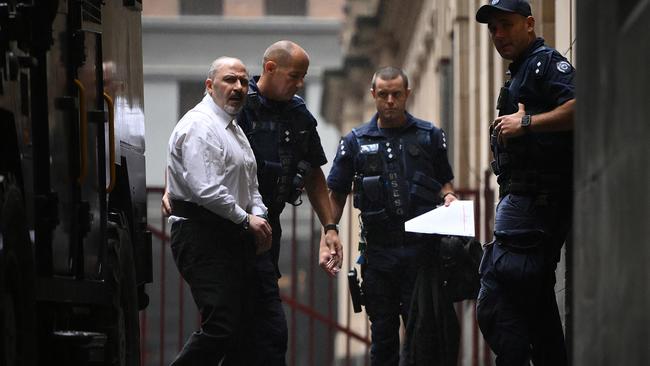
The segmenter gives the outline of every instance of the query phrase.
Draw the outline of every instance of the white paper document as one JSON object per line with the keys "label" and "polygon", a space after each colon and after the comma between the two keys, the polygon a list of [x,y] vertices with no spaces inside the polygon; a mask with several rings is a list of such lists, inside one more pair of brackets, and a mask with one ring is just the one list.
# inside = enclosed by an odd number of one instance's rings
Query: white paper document
{"label": "white paper document", "polygon": [[405,222],[405,231],[410,232],[433,234],[454,235],[473,237],[475,236],[474,216],[474,205],[472,200],[455,200],[447,207],[443,206],[439,207]]}

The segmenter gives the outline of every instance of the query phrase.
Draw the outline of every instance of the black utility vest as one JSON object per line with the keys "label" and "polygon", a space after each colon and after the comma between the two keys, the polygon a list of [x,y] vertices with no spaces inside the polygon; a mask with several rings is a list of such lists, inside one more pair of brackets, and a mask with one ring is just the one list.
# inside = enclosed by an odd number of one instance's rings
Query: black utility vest
{"label": "black utility vest", "polygon": [[354,206],[360,210],[364,228],[375,231],[393,230],[398,227],[403,231],[403,223],[407,220],[434,208],[440,201],[441,184],[434,179],[434,156],[431,155],[437,151],[433,146],[432,136],[433,126],[417,121],[410,126],[392,136],[378,136],[364,133],[366,125],[352,130],[356,140],[358,150],[355,155],[354,166],[355,173],[354,182]]}
{"label": "black utility vest", "polygon": [[281,110],[274,110],[263,105],[256,93],[249,93],[247,105],[245,112],[250,123],[250,128],[246,133],[255,155],[258,166],[258,178],[260,190],[265,204],[273,214],[279,214],[283,210],[285,202],[290,202],[290,199],[296,191],[294,184],[299,169],[304,171],[301,176],[308,174],[309,167],[303,168],[309,147],[309,143],[311,135],[311,121],[304,115],[295,111],[302,104],[290,105]]}
{"label": "black utility vest", "polygon": [[[498,144],[495,134],[491,133],[490,145],[495,159],[491,164],[500,186],[500,196],[510,193],[533,195],[570,191],[572,175],[573,143],[573,132],[552,132],[538,133],[530,131],[524,135],[509,139],[507,147]],[[499,116],[512,114],[517,112],[519,103],[525,101],[526,114],[535,115],[555,109],[556,105],[549,105],[544,101],[541,88],[538,84],[538,77],[535,73],[536,67],[541,60],[548,59],[551,53],[556,51],[545,46],[540,46],[529,54],[516,71],[511,79],[507,81],[501,91],[497,105]]]}

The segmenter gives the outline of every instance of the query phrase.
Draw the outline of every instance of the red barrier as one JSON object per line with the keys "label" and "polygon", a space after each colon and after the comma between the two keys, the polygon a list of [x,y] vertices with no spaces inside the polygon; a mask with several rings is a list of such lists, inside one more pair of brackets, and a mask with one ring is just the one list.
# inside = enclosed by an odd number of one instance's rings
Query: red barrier
{"label": "red barrier", "polygon": [[[309,243],[299,243],[297,232],[298,222],[298,212],[295,206],[284,214],[291,214],[289,227],[284,229],[289,238],[290,248],[285,248],[290,254],[288,294],[281,291],[281,297],[288,310],[290,344],[288,352],[289,365],[294,366],[303,362],[311,366],[324,359],[327,365],[341,364],[352,365],[352,341],[360,342],[366,349],[362,359],[365,365],[369,365],[370,329],[367,323],[363,335],[351,328],[352,310],[347,297],[339,301],[348,301],[343,314],[337,315],[337,295],[335,291],[335,279],[328,277],[325,287],[322,282],[318,291],[327,290],[325,313],[317,310],[316,292],[317,288],[316,279],[320,276],[324,276],[313,257],[318,251],[320,226],[312,210],[309,219],[310,234],[308,239]],[[181,279],[175,266],[166,266],[168,245],[170,241],[166,223],[168,219],[161,215],[159,221],[150,220],[149,228],[160,247],[154,249],[159,251],[160,264],[157,278],[148,290],[159,290],[158,319],[153,318],[148,312],[152,306],[140,313],[141,329],[141,356],[142,366],[157,363],[162,366],[169,363],[171,355],[182,348],[185,341],[186,312],[193,310],[184,308],[186,287]],[[493,365],[491,354],[484,342],[474,320],[470,330],[469,340],[462,345],[458,365],[489,366]],[[461,198],[474,200],[476,233],[481,233],[481,229],[485,227],[484,240],[489,239],[491,210],[482,223],[481,216],[481,195],[479,191],[458,189],[457,192]],[[298,288],[299,274],[298,263],[299,259],[298,248],[300,244],[309,248],[309,260],[304,273],[308,274],[306,285],[306,301],[300,301]],[[475,306],[460,303],[456,305],[457,313],[462,322],[467,320],[465,315],[467,306],[472,309],[470,318],[475,319]],[[355,230],[347,230],[349,236],[343,240],[348,244],[346,254],[352,261],[352,244],[358,241]],[[308,318],[306,329],[308,334],[300,339],[297,332],[299,314]],[[152,200],[150,204],[157,203],[163,192],[162,188],[147,188],[147,194]],[[158,344],[151,344],[148,327],[152,327],[155,321],[159,327]],[[335,352],[334,342],[337,335],[345,336],[344,353]],[[323,327],[327,339],[320,343],[325,347],[316,347],[316,332]],[[173,285],[174,280],[178,280],[178,294],[168,298],[167,285]],[[177,350],[171,350],[164,346],[168,336],[176,341]],[[485,203],[488,208],[492,207],[491,192],[488,187],[484,192]],[[298,339],[307,341],[305,348],[297,349]],[[471,354],[466,363],[462,363],[462,356],[465,352]],[[175,309],[167,309],[168,302],[179,303]],[[349,219],[348,226],[352,227],[352,215],[348,215]],[[200,326],[200,316],[197,311],[197,327]],[[157,351],[158,360],[152,360],[149,356],[154,356]],[[344,356],[344,359],[335,359],[336,355]],[[299,362],[298,352],[302,352],[302,358]],[[347,207],[352,207],[351,197]],[[344,324],[339,323],[339,319],[344,319]]]}

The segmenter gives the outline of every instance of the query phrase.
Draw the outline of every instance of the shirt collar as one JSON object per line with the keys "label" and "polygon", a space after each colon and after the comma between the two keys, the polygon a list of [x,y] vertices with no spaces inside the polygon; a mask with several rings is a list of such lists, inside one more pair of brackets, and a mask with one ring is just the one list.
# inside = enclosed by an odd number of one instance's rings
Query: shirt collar
{"label": "shirt collar", "polygon": [[[378,126],[377,122],[378,118],[378,114],[376,113],[371,119],[368,124],[363,134],[369,136],[383,136],[381,130]],[[405,125],[400,129],[405,130],[411,127],[416,121],[414,117],[407,112],[405,112],[407,120]]]}
{"label": "shirt collar", "polygon": [[526,51],[515,61],[514,61],[509,65],[509,69],[512,75],[514,75],[518,69],[531,54],[540,47],[544,45],[544,39],[538,36],[530,45]]}

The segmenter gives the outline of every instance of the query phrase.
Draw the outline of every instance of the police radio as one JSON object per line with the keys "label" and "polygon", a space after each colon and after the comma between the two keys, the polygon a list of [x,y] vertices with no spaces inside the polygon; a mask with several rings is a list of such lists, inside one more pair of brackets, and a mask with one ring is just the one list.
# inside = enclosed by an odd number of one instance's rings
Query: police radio
{"label": "police radio", "polygon": [[297,165],[296,170],[296,174],[292,180],[292,187],[293,189],[289,195],[287,202],[295,206],[302,204],[301,195],[304,189],[305,183],[305,178],[309,172],[311,168],[311,164],[304,160],[301,160]]}

